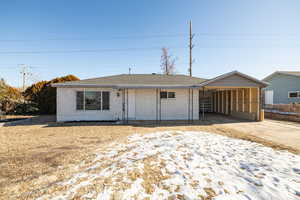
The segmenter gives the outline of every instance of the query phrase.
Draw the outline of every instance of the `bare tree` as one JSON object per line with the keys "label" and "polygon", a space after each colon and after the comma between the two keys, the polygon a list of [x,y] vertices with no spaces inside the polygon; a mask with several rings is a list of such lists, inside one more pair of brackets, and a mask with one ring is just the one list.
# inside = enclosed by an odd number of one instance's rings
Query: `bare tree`
{"label": "bare tree", "polygon": [[175,59],[171,57],[173,56],[169,55],[169,51],[166,47],[162,48],[161,65],[161,69],[164,74],[168,75],[175,74],[175,60],[177,59]]}

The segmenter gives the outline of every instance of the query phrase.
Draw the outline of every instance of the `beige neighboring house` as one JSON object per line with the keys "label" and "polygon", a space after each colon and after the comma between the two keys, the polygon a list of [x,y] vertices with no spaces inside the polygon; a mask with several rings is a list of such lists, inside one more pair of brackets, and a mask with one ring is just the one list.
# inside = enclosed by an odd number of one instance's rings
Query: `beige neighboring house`
{"label": "beige neighboring house", "polygon": [[103,121],[154,120],[158,121],[163,120],[188,120],[190,121],[202,119],[204,113],[211,112],[234,116],[240,118],[254,120],[260,120],[261,102],[261,89],[267,86],[266,83],[237,71],[234,71],[208,80],[200,78],[183,75],[142,74],[125,74],[61,83],[51,85],[57,88],[57,121]]}

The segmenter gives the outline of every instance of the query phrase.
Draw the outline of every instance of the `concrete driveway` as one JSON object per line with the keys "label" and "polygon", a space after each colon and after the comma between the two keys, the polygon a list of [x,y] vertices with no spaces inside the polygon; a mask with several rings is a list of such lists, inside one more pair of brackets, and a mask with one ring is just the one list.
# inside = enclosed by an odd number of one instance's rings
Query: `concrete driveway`
{"label": "concrete driveway", "polygon": [[253,136],[260,138],[279,144],[295,149],[300,152],[300,124],[298,123],[281,121],[265,119],[263,122],[243,122],[235,123],[237,122],[221,124],[223,125],[220,126],[226,126]]}

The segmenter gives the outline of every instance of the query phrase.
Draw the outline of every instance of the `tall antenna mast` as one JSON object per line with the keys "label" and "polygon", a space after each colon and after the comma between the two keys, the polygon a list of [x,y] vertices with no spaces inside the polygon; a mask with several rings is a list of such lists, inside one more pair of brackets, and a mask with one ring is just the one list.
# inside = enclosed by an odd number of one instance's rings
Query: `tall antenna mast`
{"label": "tall antenna mast", "polygon": [[192,54],[192,50],[194,46],[193,44],[193,40],[194,34],[192,34],[192,21],[190,21],[189,24],[189,75],[192,76],[192,65],[193,61]]}

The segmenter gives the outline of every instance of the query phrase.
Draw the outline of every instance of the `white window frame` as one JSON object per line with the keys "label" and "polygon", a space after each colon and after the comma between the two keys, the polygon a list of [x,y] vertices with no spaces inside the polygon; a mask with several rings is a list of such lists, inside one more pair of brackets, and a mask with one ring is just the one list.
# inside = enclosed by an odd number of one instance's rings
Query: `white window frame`
{"label": "white window frame", "polygon": [[[288,94],[288,98],[294,99],[299,98],[300,98],[300,91],[289,91]],[[290,93],[297,93],[297,97],[290,97]]]}
{"label": "white window frame", "polygon": [[[75,110],[81,112],[81,111],[90,112],[100,111],[101,112],[106,112],[111,110],[111,102],[110,104],[111,96],[111,91],[105,90],[88,90],[82,89],[84,90],[76,90],[75,93]],[[96,110],[86,110],[86,101],[85,97],[86,93],[85,95],[86,92],[101,92],[100,107],[102,109]],[[77,92],[83,92],[83,109],[77,109]],[[109,94],[109,109],[105,109],[104,111],[103,107],[103,92],[108,92]]]}

